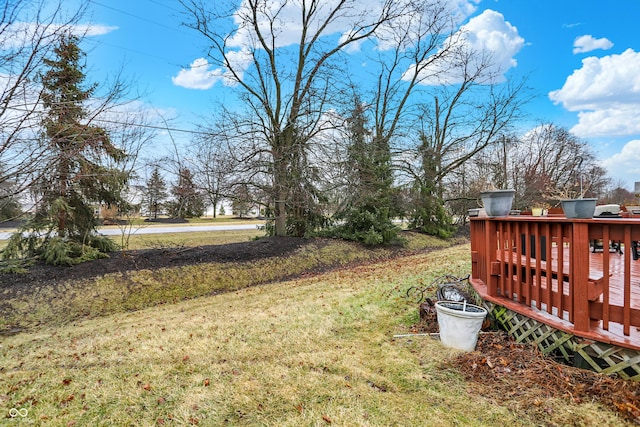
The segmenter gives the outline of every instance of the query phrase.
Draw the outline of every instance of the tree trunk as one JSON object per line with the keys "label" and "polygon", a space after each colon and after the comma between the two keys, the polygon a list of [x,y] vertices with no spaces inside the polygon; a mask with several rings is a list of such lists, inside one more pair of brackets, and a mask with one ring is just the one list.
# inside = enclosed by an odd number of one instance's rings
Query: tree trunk
{"label": "tree trunk", "polygon": [[275,198],[274,202],[275,224],[275,236],[287,236],[287,231],[286,227],[287,223],[287,203],[289,196],[289,166],[287,148],[287,134],[283,133],[274,143],[275,147],[273,161],[273,193]]}
{"label": "tree trunk", "polygon": [[275,201],[275,236],[286,236],[286,202],[284,199],[285,195],[279,192],[278,196],[278,200]]}

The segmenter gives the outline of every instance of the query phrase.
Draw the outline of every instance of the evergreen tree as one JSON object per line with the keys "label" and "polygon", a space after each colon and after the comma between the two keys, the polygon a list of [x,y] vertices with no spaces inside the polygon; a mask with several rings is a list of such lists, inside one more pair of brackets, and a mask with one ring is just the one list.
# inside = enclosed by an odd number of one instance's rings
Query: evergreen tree
{"label": "evergreen tree", "polygon": [[368,128],[365,108],[356,95],[354,108],[348,123],[349,133],[349,141],[347,165],[351,172],[349,176],[349,187],[350,197],[346,199],[344,206],[337,212],[336,217],[344,222],[338,228],[340,236],[347,239],[361,241],[367,244],[385,244],[390,243],[397,238],[398,228],[392,222],[393,218],[401,214],[399,207],[397,192],[393,189],[393,178],[390,148],[388,142],[383,138],[376,138]]}
{"label": "evergreen tree", "polygon": [[433,147],[433,141],[423,132],[420,136],[421,142],[418,151],[420,158],[420,167],[419,174],[414,181],[412,191],[412,210],[409,221],[409,227],[428,234],[444,238],[450,237],[455,230],[451,217],[446,210],[443,198],[443,190],[441,182],[438,178],[441,161],[436,151]]}
{"label": "evergreen tree", "polygon": [[89,123],[89,114],[85,108],[86,102],[92,97],[97,85],[83,87],[85,78],[82,52],[78,45],[78,38],[72,35],[65,35],[53,50],[55,58],[43,60],[48,70],[41,76],[43,88],[42,99],[45,115],[42,125],[42,143],[46,144],[49,160],[48,168],[42,175],[36,187],[40,195],[41,201],[34,219],[25,226],[33,233],[24,239],[21,232],[15,235],[5,256],[41,256],[46,262],[54,264],[71,264],[88,257],[98,256],[101,252],[117,249],[111,241],[98,236],[96,229],[98,223],[93,208],[101,204],[116,205],[122,203],[121,192],[127,180],[126,174],[105,164],[117,163],[125,158],[125,153],[112,143],[106,130]]}
{"label": "evergreen tree", "polygon": [[20,205],[18,201],[14,198],[0,198],[0,222],[5,221],[13,220],[20,217],[22,210]]}
{"label": "evergreen tree", "polygon": [[181,218],[199,217],[203,215],[205,208],[204,197],[196,188],[191,171],[183,166],[179,171],[178,181],[171,191],[175,199],[169,206],[171,216]]}
{"label": "evergreen tree", "polygon": [[248,214],[254,205],[247,185],[238,185],[235,189],[233,193],[232,202],[232,213],[237,216],[241,218],[248,215]]}
{"label": "evergreen tree", "polygon": [[157,218],[158,212],[161,208],[164,201],[167,197],[166,184],[159,172],[159,170],[156,166],[153,171],[151,176],[146,183],[146,201],[150,217]]}

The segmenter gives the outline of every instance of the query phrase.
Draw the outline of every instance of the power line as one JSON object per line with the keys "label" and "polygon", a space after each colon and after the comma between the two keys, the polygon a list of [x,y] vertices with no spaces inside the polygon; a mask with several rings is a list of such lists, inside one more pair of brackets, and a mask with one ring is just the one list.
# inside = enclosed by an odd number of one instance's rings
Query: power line
{"label": "power line", "polygon": [[[91,3],[97,6],[114,11],[120,14],[132,17],[132,18],[152,24],[159,27],[167,29],[185,36],[188,35],[179,29],[132,13],[112,6],[106,5],[95,0],[87,0]],[[160,60],[170,65],[182,68],[185,68],[184,64],[180,64],[165,57],[155,55],[142,51],[107,42],[90,39],[87,38],[83,41],[92,43],[95,45],[103,45],[110,46],[117,49],[131,52],[137,55],[141,55]],[[152,3],[173,11],[180,13],[181,11],[164,4],[158,2],[154,0],[146,0]]]}
{"label": "power line", "polygon": [[[97,117],[92,119],[92,121],[119,125],[124,126],[131,126],[135,127],[152,129],[157,130],[161,130],[191,134],[196,135],[205,135],[210,136],[213,134],[210,132],[200,131],[164,126],[153,125],[136,123],[124,122],[114,120],[102,119]],[[36,110],[30,110],[25,108],[21,108],[9,106],[5,107],[11,110],[28,113],[34,113]],[[44,115],[44,112],[39,113]]]}
{"label": "power line", "polygon": [[103,4],[94,0],[88,0],[89,2],[101,7],[112,10],[119,13],[150,23],[170,30],[172,31],[181,32],[174,27],[171,27],[155,21],[130,13],[114,7]]}
{"label": "power line", "polygon": [[129,48],[118,45],[100,40],[87,38],[82,41],[86,43],[91,43],[97,46],[102,45],[110,46],[117,49],[130,52],[135,54],[144,56],[156,59],[166,63],[173,66],[184,68],[184,66],[178,63],[172,61],[167,58],[155,55],[139,50]]}
{"label": "power line", "polygon": [[98,118],[94,118],[93,121],[114,124],[130,126],[159,130],[163,130],[179,132],[197,135],[205,135],[212,136],[212,132],[199,131],[168,127],[164,126],[150,125],[140,124],[121,122]]}
{"label": "power line", "polygon": [[185,11],[181,10],[180,10],[167,5],[156,0],[146,0],[157,5],[165,8],[169,10],[176,11],[174,12],[181,13]]}

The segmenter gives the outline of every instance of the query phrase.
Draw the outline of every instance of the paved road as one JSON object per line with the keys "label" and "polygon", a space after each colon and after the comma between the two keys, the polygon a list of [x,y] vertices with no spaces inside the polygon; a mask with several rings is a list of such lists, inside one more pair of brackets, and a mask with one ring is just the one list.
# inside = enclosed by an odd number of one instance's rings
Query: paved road
{"label": "paved road", "polygon": [[[130,230],[123,231],[132,235],[149,234],[175,233],[184,232],[196,232],[217,231],[246,230],[255,229],[263,224],[257,224],[237,224],[219,225],[169,226],[143,226],[140,228],[134,228]],[[117,236],[122,234],[123,230],[111,227],[109,228],[100,228],[99,232],[104,235],[113,236]],[[6,240],[13,233],[9,232],[0,232],[0,240]]]}

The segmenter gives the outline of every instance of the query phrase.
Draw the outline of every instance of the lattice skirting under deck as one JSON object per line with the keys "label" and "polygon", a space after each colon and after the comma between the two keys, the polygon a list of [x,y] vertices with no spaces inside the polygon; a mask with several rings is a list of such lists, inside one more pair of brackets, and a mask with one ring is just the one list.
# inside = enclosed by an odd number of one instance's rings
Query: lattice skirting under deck
{"label": "lattice skirting under deck", "polygon": [[483,300],[483,305],[487,308],[494,322],[505,330],[519,343],[535,343],[541,352],[546,355],[560,357],[577,367],[589,369],[606,374],[615,374],[622,378],[640,381],[640,352],[612,345],[585,339],[563,331],[559,330],[498,305]]}

